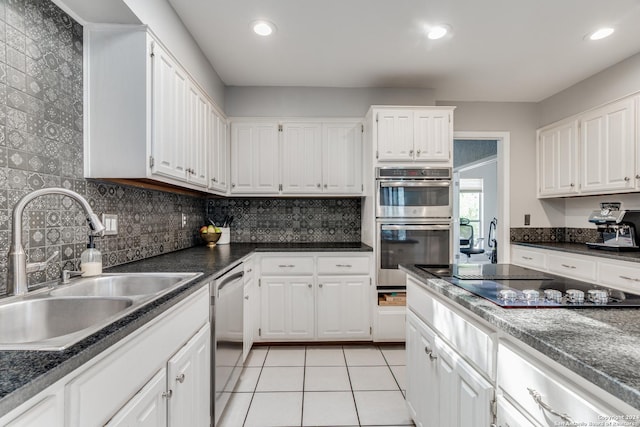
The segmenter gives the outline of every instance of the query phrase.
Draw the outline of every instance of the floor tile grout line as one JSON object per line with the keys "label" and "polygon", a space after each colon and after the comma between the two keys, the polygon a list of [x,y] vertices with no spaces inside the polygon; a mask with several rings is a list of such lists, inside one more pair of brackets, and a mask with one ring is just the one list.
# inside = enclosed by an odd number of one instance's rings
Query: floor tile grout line
{"label": "floor tile grout line", "polygon": [[342,351],[348,378],[349,382],[350,389],[355,410],[358,424],[358,426],[361,426],[360,416],[357,405],[353,388],[353,386],[349,369],[349,365],[347,360],[346,353],[344,346],[342,346]]}
{"label": "floor tile grout line", "polygon": [[303,426],[304,415],[304,411],[305,389],[306,372],[307,352],[307,346],[305,346],[304,349],[305,354],[304,355],[303,367],[302,390],[301,410],[300,421],[300,426]]}
{"label": "floor tile grout line", "polygon": [[260,378],[262,374],[262,371],[266,362],[267,357],[270,349],[270,347],[267,347],[267,351],[260,367],[260,372],[256,381],[256,384],[254,385],[254,389],[252,393],[248,408],[247,409],[242,425],[243,427],[246,423],[255,395]]}

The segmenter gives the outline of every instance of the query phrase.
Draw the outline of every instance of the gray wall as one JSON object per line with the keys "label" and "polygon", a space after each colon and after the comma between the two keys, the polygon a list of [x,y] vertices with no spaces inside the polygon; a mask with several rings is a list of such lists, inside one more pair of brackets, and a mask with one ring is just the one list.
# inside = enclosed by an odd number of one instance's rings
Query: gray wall
{"label": "gray wall", "polygon": [[482,243],[483,248],[488,249],[488,237],[489,225],[493,218],[498,216],[497,201],[497,159],[489,162],[461,171],[459,175],[461,179],[476,178],[483,178],[483,184],[484,201],[483,212],[483,224],[482,235],[476,237],[484,237],[485,239]]}
{"label": "gray wall", "polygon": [[580,82],[544,100],[539,103],[539,127],[549,124],[564,118],[625,96],[640,90],[640,53],[639,53]]}
{"label": "gray wall", "polygon": [[454,142],[453,153],[454,169],[473,163],[488,157],[492,157],[497,155],[497,140],[475,140],[455,139]]}
{"label": "gray wall", "polygon": [[225,97],[225,113],[231,117],[364,117],[371,105],[434,105],[433,91],[429,89],[371,88],[327,88],[305,87],[227,87]]}

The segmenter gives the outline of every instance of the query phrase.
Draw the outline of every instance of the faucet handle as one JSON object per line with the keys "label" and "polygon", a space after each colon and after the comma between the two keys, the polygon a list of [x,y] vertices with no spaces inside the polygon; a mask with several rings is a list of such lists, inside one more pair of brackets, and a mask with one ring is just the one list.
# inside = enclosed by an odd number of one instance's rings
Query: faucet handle
{"label": "faucet handle", "polygon": [[61,281],[64,285],[65,284],[69,283],[70,277],[80,276],[84,273],[81,271],[72,271],[63,269],[62,272],[61,277]]}
{"label": "faucet handle", "polygon": [[32,263],[28,263],[26,266],[26,271],[27,273],[31,273],[45,270],[48,263],[58,256],[59,252],[60,251],[55,251],[49,258],[44,261]]}

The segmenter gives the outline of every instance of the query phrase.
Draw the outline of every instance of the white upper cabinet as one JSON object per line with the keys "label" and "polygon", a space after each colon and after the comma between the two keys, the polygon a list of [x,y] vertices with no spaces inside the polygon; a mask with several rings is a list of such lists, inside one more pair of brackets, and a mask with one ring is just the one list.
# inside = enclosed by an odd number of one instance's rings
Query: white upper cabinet
{"label": "white upper cabinet", "polygon": [[281,126],[282,132],[282,148],[281,152],[282,166],[282,192],[287,193],[322,193],[322,126],[318,123],[286,123]]}
{"label": "white upper cabinet", "polygon": [[578,121],[570,120],[538,131],[537,149],[538,159],[538,197],[553,196],[563,196],[577,194],[579,190],[578,171],[579,160],[578,153]]}
{"label": "white upper cabinet", "polygon": [[322,145],[323,187],[324,192],[340,194],[362,194],[362,123],[323,123]]}
{"label": "white upper cabinet", "polygon": [[[216,106],[181,65],[145,27],[120,27],[96,25],[87,30],[87,105],[85,141],[85,176],[92,178],[150,179],[202,191],[226,192],[226,185],[210,186],[209,176],[211,136],[210,113]],[[216,154],[229,155],[226,149]]]}
{"label": "white upper cabinet", "polygon": [[580,114],[538,130],[537,151],[538,173],[538,198],[619,193],[640,190],[640,138],[637,133],[638,126],[637,109],[636,105],[640,97],[636,94]]}
{"label": "white upper cabinet", "polygon": [[234,120],[231,124],[231,172],[232,176],[231,193],[262,196],[265,194],[311,196],[320,195],[362,195],[362,123],[358,121],[330,120],[318,120],[305,122],[289,121],[274,121],[257,121]]}
{"label": "white upper cabinet", "polygon": [[372,107],[376,128],[374,134],[377,160],[381,162],[393,161],[404,162],[452,162],[453,128],[453,107],[424,107],[408,108],[404,107],[392,108],[382,108]]}
{"label": "white upper cabinet", "polygon": [[581,116],[580,121],[581,132],[580,137],[580,144],[582,152],[582,193],[598,193],[613,190],[632,190],[635,186],[635,167],[634,163],[635,155],[635,100],[631,97],[588,112]]}
{"label": "white upper cabinet", "polygon": [[236,194],[245,193],[269,193],[274,194],[278,193],[279,185],[278,124],[274,122],[234,122],[231,126],[232,133],[231,142],[231,151],[232,167],[231,192]]}
{"label": "white upper cabinet", "polygon": [[226,193],[228,189],[229,150],[228,131],[228,125],[226,119],[213,108],[209,108],[207,126],[208,131],[207,136],[207,141],[209,164],[208,170],[209,174],[209,189],[220,192]]}

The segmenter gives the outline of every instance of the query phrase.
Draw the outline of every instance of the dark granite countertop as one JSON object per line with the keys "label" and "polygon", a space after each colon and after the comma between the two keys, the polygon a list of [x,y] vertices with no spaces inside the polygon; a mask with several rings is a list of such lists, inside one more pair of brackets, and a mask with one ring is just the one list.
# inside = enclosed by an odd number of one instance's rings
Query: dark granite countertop
{"label": "dark granite countertop", "polygon": [[416,278],[430,290],[442,295],[471,311],[499,329],[539,351],[555,361],[640,411],[640,309],[505,309],[466,291],[441,279],[437,279],[414,266],[402,265],[401,269]]}
{"label": "dark granite countertop", "polygon": [[330,243],[303,243],[297,244],[263,243],[258,244],[244,243],[234,243],[230,245],[219,245],[214,248],[198,246],[106,269],[105,272],[203,272],[202,276],[179,288],[147,304],[130,314],[75,344],[63,351],[18,351],[12,350],[0,351],[0,417],[73,371],[100,353],[190,295],[205,286],[209,279],[222,275],[244,258],[254,252],[323,252],[346,251],[371,252],[372,248],[359,242],[349,243]]}
{"label": "dark granite countertop", "polygon": [[636,262],[640,263],[640,251],[617,251],[594,249],[589,248],[583,243],[567,243],[545,242],[511,242],[512,245],[517,245],[535,248],[559,251],[583,255],[595,256],[595,257],[612,259],[621,261]]}

